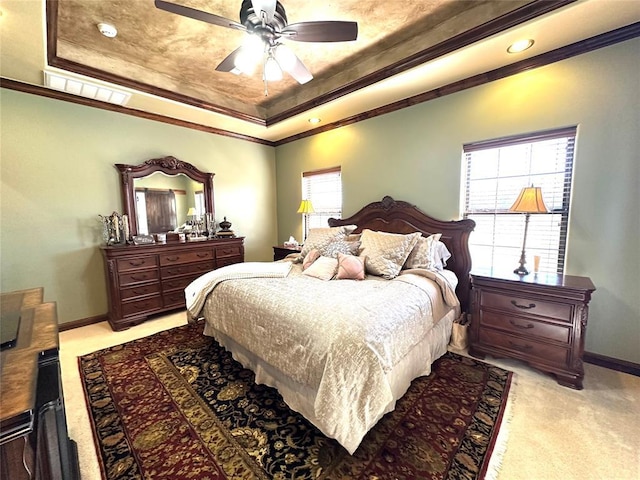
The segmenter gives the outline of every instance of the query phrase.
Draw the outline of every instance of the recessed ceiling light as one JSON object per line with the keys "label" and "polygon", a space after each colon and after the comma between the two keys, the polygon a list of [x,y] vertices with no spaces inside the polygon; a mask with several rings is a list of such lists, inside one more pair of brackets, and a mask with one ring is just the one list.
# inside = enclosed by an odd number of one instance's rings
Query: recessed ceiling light
{"label": "recessed ceiling light", "polygon": [[106,23],[98,23],[97,27],[101,34],[109,38],[114,38],[117,34],[117,29],[113,25]]}
{"label": "recessed ceiling light", "polygon": [[508,53],[519,53],[528,49],[534,44],[534,39],[525,39],[521,40],[515,42],[508,47],[507,50]]}
{"label": "recessed ceiling light", "polygon": [[308,119],[309,123],[314,124],[314,125],[320,123],[322,119],[315,117]]}

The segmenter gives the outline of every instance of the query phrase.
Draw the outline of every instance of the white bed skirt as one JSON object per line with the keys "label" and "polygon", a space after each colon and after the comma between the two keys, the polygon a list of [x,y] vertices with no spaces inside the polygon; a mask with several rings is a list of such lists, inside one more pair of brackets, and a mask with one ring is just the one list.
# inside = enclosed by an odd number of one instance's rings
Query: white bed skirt
{"label": "white bed skirt", "polygon": [[[366,433],[387,413],[394,409],[396,401],[405,394],[414,378],[431,374],[431,364],[446,352],[457,310],[452,308],[428,333],[386,376],[394,398],[380,412],[370,412],[370,421],[365,430],[355,435],[356,441],[352,440],[355,432],[351,432],[351,440],[336,438],[352,455]],[[335,431],[331,425],[323,425],[316,414],[315,409],[316,390],[296,382],[271,365],[265,362],[205,322],[204,334],[215,338],[240,364],[254,372],[256,383],[263,384],[276,388],[291,409],[300,413],[326,435],[333,438],[329,432]]]}

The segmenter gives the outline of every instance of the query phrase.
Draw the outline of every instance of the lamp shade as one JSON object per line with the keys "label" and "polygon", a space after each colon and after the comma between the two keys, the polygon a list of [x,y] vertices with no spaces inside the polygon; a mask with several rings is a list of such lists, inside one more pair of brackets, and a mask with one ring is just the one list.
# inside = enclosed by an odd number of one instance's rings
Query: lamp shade
{"label": "lamp shade", "polygon": [[315,213],[315,211],[312,204],[310,200],[302,200],[298,209],[297,213],[302,213],[306,214],[311,213]]}
{"label": "lamp shade", "polygon": [[196,214],[196,209],[193,207],[191,207],[188,209],[187,216],[195,216]]}
{"label": "lamp shade", "polygon": [[512,212],[527,213],[547,213],[548,211],[543,199],[541,189],[540,187],[524,187],[521,191],[518,197],[514,203],[508,210]]}

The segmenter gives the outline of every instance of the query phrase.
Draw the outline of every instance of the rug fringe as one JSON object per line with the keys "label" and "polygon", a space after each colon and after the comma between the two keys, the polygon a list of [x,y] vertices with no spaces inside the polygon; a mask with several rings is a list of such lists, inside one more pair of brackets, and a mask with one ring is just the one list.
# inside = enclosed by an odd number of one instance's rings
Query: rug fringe
{"label": "rug fringe", "polygon": [[513,419],[513,411],[517,396],[517,374],[512,371],[511,383],[500,428],[494,446],[483,480],[498,480],[504,456],[506,452],[511,423]]}

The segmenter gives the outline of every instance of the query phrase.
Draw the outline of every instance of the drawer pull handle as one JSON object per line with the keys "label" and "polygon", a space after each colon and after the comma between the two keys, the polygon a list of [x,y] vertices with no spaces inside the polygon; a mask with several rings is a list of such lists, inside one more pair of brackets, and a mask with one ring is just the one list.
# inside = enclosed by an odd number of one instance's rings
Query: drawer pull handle
{"label": "drawer pull handle", "polygon": [[143,275],[138,277],[134,276],[131,276],[132,280],[136,281],[140,281],[145,280],[148,278],[147,275]]}
{"label": "drawer pull handle", "polygon": [[532,303],[527,304],[529,305],[524,305],[518,304],[515,300],[511,300],[512,306],[513,304],[516,308],[523,309],[531,309],[536,307],[536,304]]}
{"label": "drawer pull handle", "polygon": [[177,261],[179,258],[179,256],[174,256],[176,257],[167,257],[167,260],[170,261]]}
{"label": "drawer pull handle", "polygon": [[199,253],[196,255],[200,258],[207,258],[209,254],[207,253]]}
{"label": "drawer pull handle", "polygon": [[517,328],[524,329],[529,329],[534,328],[534,325],[530,323],[525,324],[527,325],[522,325],[517,323],[513,320],[510,320],[510,324],[515,327]]}
{"label": "drawer pull handle", "polygon": [[533,348],[532,346],[528,344],[522,345],[509,341],[510,346],[515,349],[518,350],[523,351],[527,351]]}
{"label": "drawer pull handle", "polygon": [[132,266],[140,266],[145,264],[145,260],[137,260],[139,261],[134,260],[130,260],[129,263]]}

